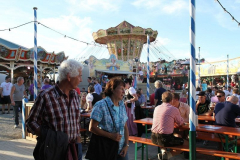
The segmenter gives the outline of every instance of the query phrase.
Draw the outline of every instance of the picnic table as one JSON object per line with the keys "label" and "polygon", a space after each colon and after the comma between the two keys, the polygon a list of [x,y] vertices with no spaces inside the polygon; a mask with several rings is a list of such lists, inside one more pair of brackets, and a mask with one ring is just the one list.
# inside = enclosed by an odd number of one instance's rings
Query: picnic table
{"label": "picnic table", "polygon": [[155,109],[155,107],[151,106],[141,106],[141,108],[146,110],[146,117],[148,117],[148,113],[149,109]]}
{"label": "picnic table", "polygon": [[[215,120],[214,116],[208,116],[202,115],[198,115],[198,120],[212,121],[216,121]],[[240,123],[240,118],[236,118],[235,121],[236,123]]]}
{"label": "picnic table", "polygon": [[[90,118],[91,114],[92,113],[85,113],[81,114],[81,117],[83,117],[83,124],[84,122],[83,128],[86,129],[85,124],[86,126],[86,118]],[[86,135],[84,131],[84,144],[86,144]]]}
{"label": "picnic table", "polygon": [[[233,136],[233,141],[231,142],[234,146],[234,152],[237,153],[237,136],[240,136],[240,128],[229,127],[216,125],[198,124],[197,128],[196,126],[196,131],[206,132],[210,133],[214,133],[218,134],[221,141],[223,144],[222,136],[224,136],[225,142],[225,151],[228,151],[230,142],[229,137],[229,136]],[[143,118],[145,119],[134,120],[134,123],[139,123],[145,126],[146,136],[146,138],[148,138],[147,129],[147,125],[152,125],[153,121],[153,118]],[[189,123],[185,123],[185,124],[177,128],[185,130],[189,130]],[[209,118],[210,120],[212,116],[208,116]],[[146,154],[146,158],[148,159],[148,157]],[[202,118],[200,115],[200,119]],[[206,120],[206,116],[204,120]],[[148,151],[145,152],[148,153]],[[146,149],[147,151],[147,146]],[[199,120],[199,117],[198,118]]]}

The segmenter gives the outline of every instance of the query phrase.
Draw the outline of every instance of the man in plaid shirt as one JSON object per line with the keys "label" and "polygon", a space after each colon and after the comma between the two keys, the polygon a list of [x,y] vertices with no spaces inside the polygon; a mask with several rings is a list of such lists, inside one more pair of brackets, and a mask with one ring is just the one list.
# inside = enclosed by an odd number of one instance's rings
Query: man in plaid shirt
{"label": "man in plaid shirt", "polygon": [[[33,106],[30,112],[28,119],[26,120],[26,124],[28,131],[40,137],[41,135],[41,126],[43,125],[49,128],[54,131],[60,131],[66,133],[69,141],[73,142],[78,143],[79,151],[81,150],[80,120],[80,111],[79,109],[80,103],[78,95],[75,89],[82,80],[82,71],[83,67],[78,61],[71,59],[63,61],[59,67],[58,71],[59,75],[58,80],[59,78],[59,83],[52,87],[48,89],[41,91],[37,97]],[[81,160],[81,153],[80,158]]]}

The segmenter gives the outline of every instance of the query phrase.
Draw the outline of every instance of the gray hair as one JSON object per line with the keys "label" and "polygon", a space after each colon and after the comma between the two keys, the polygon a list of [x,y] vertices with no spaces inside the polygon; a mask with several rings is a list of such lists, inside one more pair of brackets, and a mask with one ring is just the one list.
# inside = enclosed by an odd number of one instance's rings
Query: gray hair
{"label": "gray hair", "polygon": [[237,96],[232,95],[232,96],[229,97],[228,101],[234,104],[237,104],[238,102],[239,101]]}
{"label": "gray hair", "polygon": [[158,81],[155,81],[154,86],[157,88],[159,88],[163,86],[161,81],[160,80],[156,80]]}
{"label": "gray hair", "polygon": [[60,83],[61,81],[66,79],[67,78],[67,74],[71,75],[69,76],[71,77],[75,77],[79,75],[79,70],[78,72],[79,68],[81,70],[83,69],[83,65],[79,62],[73,59],[67,59],[69,60],[64,60],[60,65],[58,69],[58,75],[59,73],[58,79]]}
{"label": "gray hair", "polygon": [[25,78],[22,77],[18,77],[17,79],[17,83],[18,82],[23,79]]}
{"label": "gray hair", "polygon": [[45,78],[44,81],[44,83],[48,83],[49,85],[50,81],[49,78]]}

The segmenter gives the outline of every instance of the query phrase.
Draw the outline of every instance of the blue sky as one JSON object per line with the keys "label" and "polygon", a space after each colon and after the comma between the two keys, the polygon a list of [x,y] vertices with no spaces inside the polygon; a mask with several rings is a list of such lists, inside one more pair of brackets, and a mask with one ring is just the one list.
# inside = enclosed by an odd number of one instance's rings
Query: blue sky
{"label": "blue sky", "polygon": [[[106,29],[117,25],[125,20],[136,26],[140,26],[144,28],[151,28],[158,31],[158,42],[162,44],[175,58],[189,58],[190,54],[189,29],[190,25],[189,22],[190,18],[189,13],[189,0],[183,0],[115,0],[43,0],[39,1],[25,0],[0,0],[0,21],[0,29],[10,28],[29,21],[32,21],[34,17],[33,11],[33,7],[37,7],[38,21],[67,35],[83,41],[89,42],[93,42],[92,33],[100,29]],[[240,57],[240,28],[236,22],[233,22],[230,16],[224,12],[220,5],[213,0],[198,0],[196,3],[196,53],[198,53],[198,47],[201,47],[201,57],[206,59],[207,62],[226,59],[228,53],[230,58]],[[38,24],[38,46],[41,46],[49,52],[55,51],[55,53],[63,51],[71,58],[81,57],[84,49],[87,45],[66,38],[43,27]],[[33,23],[10,31],[0,32],[0,37],[30,48],[33,47],[34,30]],[[240,0],[220,0],[223,6],[240,22]],[[101,51],[101,55],[96,51],[91,52],[97,57],[108,57],[107,52]],[[146,55],[142,53],[141,61],[146,61]],[[150,57],[150,61],[154,61],[153,57]],[[158,57],[163,57],[160,53]]]}

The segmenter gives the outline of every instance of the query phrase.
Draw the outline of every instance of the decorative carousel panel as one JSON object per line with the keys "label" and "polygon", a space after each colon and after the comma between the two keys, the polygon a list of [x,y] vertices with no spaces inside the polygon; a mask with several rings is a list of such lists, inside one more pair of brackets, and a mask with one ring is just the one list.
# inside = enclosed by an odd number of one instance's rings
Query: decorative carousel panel
{"label": "decorative carousel panel", "polygon": [[144,29],[141,27],[136,27],[132,29],[132,34],[143,35],[144,33]]}
{"label": "decorative carousel panel", "polygon": [[60,63],[64,60],[65,54],[62,52],[58,54],[57,53],[55,61],[56,63]]}
{"label": "decorative carousel panel", "polygon": [[106,35],[106,31],[102,29],[101,28],[98,32],[97,30],[97,37],[105,37]]}
{"label": "decorative carousel panel", "polygon": [[120,28],[119,30],[120,34],[130,34],[131,30],[131,28]]}
{"label": "decorative carousel panel", "polygon": [[98,37],[96,32],[92,32],[94,33],[92,35],[94,40],[96,40]]}
{"label": "decorative carousel panel", "polygon": [[118,33],[118,29],[116,28],[110,28],[108,29],[107,30],[107,35],[117,35]]}
{"label": "decorative carousel panel", "polygon": [[122,47],[121,49],[122,41],[120,40],[116,40],[116,47],[117,51],[118,59],[122,59]]}
{"label": "decorative carousel panel", "polygon": [[10,50],[5,47],[1,45],[0,46],[0,57],[1,57],[5,58],[9,56],[10,52]]}
{"label": "decorative carousel panel", "polygon": [[135,40],[131,39],[130,42],[130,51],[129,56],[133,56],[134,46]]}
{"label": "decorative carousel panel", "polygon": [[135,57],[138,57],[139,55],[138,51],[139,53],[139,49],[141,44],[139,40],[136,40],[135,45],[135,52],[134,50],[135,54]]}
{"label": "decorative carousel panel", "polygon": [[145,28],[145,35],[149,34],[147,35],[151,36],[153,34],[153,30],[151,28],[147,28],[146,30]]}
{"label": "decorative carousel panel", "polygon": [[37,59],[42,61],[43,60],[44,60],[47,54],[42,48],[38,48]]}
{"label": "decorative carousel panel", "polygon": [[156,40],[156,38],[158,34],[158,32],[157,31],[153,31],[153,35],[152,35]]}
{"label": "decorative carousel panel", "polygon": [[122,43],[123,47],[122,46],[123,50],[123,54],[124,60],[125,62],[127,60],[128,48],[128,41],[130,40],[126,39],[123,39]]}
{"label": "decorative carousel panel", "polygon": [[110,54],[114,54],[115,55],[116,54],[115,49],[116,45],[115,47],[115,41],[111,41],[110,44],[110,52],[111,50]]}

